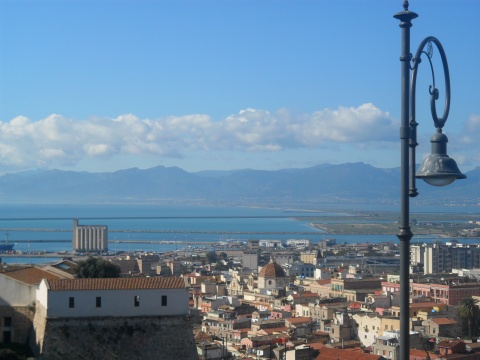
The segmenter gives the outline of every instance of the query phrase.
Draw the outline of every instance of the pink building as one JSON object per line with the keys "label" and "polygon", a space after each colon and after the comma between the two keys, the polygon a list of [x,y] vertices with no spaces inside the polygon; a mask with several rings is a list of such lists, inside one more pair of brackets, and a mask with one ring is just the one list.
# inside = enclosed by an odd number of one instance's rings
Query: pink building
{"label": "pink building", "polygon": [[428,297],[432,298],[434,302],[452,306],[455,305],[459,305],[463,298],[474,296],[480,296],[480,283],[453,283],[449,284],[427,283],[421,284],[413,282],[411,292],[412,297]]}

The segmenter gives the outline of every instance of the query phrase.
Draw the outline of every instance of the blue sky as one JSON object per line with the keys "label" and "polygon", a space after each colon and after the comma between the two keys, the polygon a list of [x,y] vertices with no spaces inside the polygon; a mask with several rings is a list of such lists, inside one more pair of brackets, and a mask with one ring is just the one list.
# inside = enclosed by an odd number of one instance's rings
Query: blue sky
{"label": "blue sky", "polygon": [[[400,68],[401,30],[394,14],[402,10],[402,0],[268,1],[250,0],[94,1],[0,0],[0,173],[42,168],[93,171],[113,171],[130,167],[177,166],[189,171],[213,169],[226,170],[243,168],[274,169],[311,166],[323,163],[365,162],[377,167],[399,167]],[[480,165],[480,27],[478,19],[480,2],[476,0],[411,0],[409,9],[419,14],[411,30],[413,53],[424,37],[434,35],[442,42],[448,58],[452,87],[451,112],[444,131],[449,138],[449,153],[465,172]],[[427,61],[420,68],[417,86],[417,120],[420,124],[418,159],[430,151],[429,137],[435,132],[429,110],[428,87],[432,81]],[[439,54],[434,50],[437,85],[443,100],[443,78]],[[437,107],[443,112],[441,99]]]}

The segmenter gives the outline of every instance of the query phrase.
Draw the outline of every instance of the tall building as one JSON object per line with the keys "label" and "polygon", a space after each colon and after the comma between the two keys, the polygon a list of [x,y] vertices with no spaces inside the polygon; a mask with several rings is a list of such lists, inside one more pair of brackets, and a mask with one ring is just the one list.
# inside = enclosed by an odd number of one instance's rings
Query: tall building
{"label": "tall building", "polygon": [[257,269],[258,267],[259,254],[259,250],[244,250],[242,256],[242,267],[250,269]]}
{"label": "tall building", "polygon": [[247,244],[246,244],[248,249],[251,250],[259,250],[259,240],[248,240]]}
{"label": "tall building", "polygon": [[78,219],[73,219],[73,230],[72,247],[74,251],[81,252],[101,252],[108,251],[108,227],[105,225],[79,225]]}
{"label": "tall building", "polygon": [[440,273],[445,272],[450,272],[454,269],[471,269],[480,267],[480,247],[459,244],[457,241],[452,241],[445,244],[439,243],[415,245],[411,246],[411,267],[419,272],[426,274]]}

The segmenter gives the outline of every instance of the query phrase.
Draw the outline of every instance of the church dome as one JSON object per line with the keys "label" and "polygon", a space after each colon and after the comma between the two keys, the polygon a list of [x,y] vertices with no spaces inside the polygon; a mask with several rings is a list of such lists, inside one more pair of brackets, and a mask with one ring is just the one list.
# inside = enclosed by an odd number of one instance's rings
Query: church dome
{"label": "church dome", "polygon": [[285,271],[283,269],[279,264],[275,263],[275,262],[272,257],[270,261],[270,262],[266,265],[262,267],[260,271],[258,276],[261,277],[274,277],[278,278],[282,277],[286,277]]}

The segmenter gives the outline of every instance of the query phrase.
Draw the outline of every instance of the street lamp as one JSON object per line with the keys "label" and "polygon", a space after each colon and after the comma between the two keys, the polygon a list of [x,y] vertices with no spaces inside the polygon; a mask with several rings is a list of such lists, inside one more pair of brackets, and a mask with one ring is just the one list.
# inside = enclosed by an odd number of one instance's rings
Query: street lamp
{"label": "street lamp", "polygon": [[[454,160],[449,157],[446,152],[447,137],[442,133],[442,129],[447,119],[450,105],[450,81],[447,60],[441,43],[434,37],[427,37],[421,43],[414,58],[410,52],[410,29],[412,25],[412,20],[419,16],[415,13],[408,10],[408,1],[404,0],[403,5],[404,10],[393,16],[400,21],[402,32],[401,75],[401,125],[400,129],[401,149],[401,178],[400,185],[401,199],[400,230],[397,236],[400,241],[400,360],[409,360],[409,336],[410,332],[409,315],[409,295],[410,279],[409,275],[410,255],[410,241],[413,236],[410,228],[409,211],[409,198],[419,195],[415,186],[415,178],[419,178],[434,186],[442,186],[447,185],[458,179],[467,177],[460,172]],[[431,140],[432,146],[432,154],[425,160],[416,174],[414,173],[415,163],[415,149],[418,144],[416,128],[418,124],[415,118],[415,94],[417,74],[422,55],[426,55],[429,62],[432,74],[432,84],[429,89],[431,112],[434,124],[437,130]],[[438,49],[441,57],[444,72],[446,93],[445,98],[444,112],[442,117],[437,117],[436,102],[439,97],[439,92],[435,85],[435,78],[432,61],[433,45]]]}

